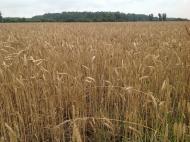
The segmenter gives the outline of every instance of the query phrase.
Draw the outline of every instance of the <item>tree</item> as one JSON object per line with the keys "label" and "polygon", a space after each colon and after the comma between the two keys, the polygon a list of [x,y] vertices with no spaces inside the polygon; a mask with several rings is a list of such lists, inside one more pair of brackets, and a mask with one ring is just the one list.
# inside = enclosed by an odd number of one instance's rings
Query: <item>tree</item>
{"label": "tree", "polygon": [[159,21],[162,21],[162,14],[158,13]]}
{"label": "tree", "polygon": [[167,20],[167,16],[166,13],[163,13],[162,16],[163,21],[166,21]]}
{"label": "tree", "polygon": [[149,20],[152,21],[153,21],[154,17],[154,15],[153,14],[149,14]]}
{"label": "tree", "polygon": [[2,22],[3,18],[0,10],[0,22]]}

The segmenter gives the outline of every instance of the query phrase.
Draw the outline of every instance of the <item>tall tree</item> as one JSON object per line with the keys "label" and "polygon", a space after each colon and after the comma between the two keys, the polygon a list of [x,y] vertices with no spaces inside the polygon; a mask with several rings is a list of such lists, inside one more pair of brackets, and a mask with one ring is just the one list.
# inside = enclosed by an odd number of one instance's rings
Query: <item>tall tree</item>
{"label": "tall tree", "polygon": [[158,13],[159,21],[162,21],[162,14]]}
{"label": "tall tree", "polygon": [[152,21],[153,21],[154,17],[154,15],[153,14],[149,14],[149,20]]}
{"label": "tall tree", "polygon": [[163,13],[162,15],[163,21],[166,21],[167,19],[167,17],[166,13]]}
{"label": "tall tree", "polygon": [[3,19],[1,11],[0,12],[0,21],[1,23]]}

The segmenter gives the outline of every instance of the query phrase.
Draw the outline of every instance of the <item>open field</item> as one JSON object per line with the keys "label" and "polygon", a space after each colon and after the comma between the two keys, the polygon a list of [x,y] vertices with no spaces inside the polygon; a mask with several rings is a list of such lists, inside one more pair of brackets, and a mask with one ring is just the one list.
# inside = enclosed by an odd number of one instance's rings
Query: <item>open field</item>
{"label": "open field", "polygon": [[188,29],[190,32],[190,23],[186,22],[158,22],[156,23],[45,23],[11,24],[0,24],[0,142],[88,142],[155,142],[190,142],[190,35],[188,35]]}

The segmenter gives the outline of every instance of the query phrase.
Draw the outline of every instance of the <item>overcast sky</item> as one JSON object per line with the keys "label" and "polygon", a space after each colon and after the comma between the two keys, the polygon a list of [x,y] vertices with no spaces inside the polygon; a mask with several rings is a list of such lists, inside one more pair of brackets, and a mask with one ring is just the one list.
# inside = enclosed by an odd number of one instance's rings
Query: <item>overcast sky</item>
{"label": "overcast sky", "polygon": [[57,12],[68,11],[118,11],[127,13],[148,14],[152,13],[156,15],[156,17],[158,12],[162,13],[163,12],[167,13],[168,17],[174,17],[189,18],[190,20],[190,0],[0,0],[0,10],[2,13],[4,17],[31,17],[35,15],[40,15],[40,14]]}

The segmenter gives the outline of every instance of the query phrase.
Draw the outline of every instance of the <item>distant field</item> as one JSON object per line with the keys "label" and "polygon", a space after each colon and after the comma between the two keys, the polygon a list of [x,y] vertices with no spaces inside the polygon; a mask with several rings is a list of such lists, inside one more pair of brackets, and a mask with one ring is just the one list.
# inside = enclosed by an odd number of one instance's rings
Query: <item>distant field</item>
{"label": "distant field", "polygon": [[190,142],[190,34],[190,22],[143,22],[141,23],[45,23],[11,24],[0,24],[0,142],[92,142],[184,142]]}

